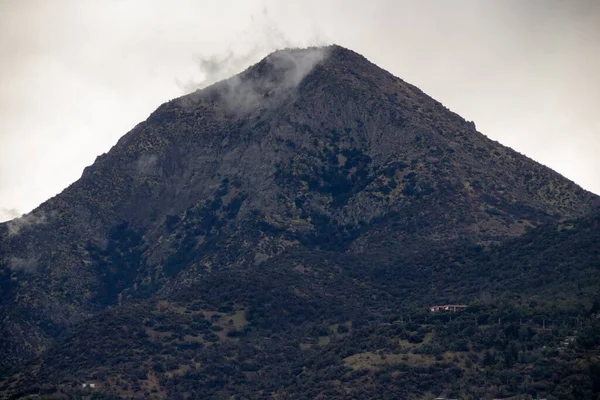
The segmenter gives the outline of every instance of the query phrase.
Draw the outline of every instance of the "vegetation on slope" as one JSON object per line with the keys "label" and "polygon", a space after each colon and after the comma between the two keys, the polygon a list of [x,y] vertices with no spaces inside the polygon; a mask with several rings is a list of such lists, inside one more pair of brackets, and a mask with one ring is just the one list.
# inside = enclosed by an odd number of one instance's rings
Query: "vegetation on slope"
{"label": "vegetation on slope", "polygon": [[[568,399],[591,399],[600,388],[600,300],[598,293],[600,274],[600,216],[537,228],[523,237],[498,246],[455,249],[428,256],[423,252],[413,258],[412,269],[393,262],[382,270],[378,250],[360,256],[324,251],[292,251],[248,270],[215,272],[165,298],[132,303],[93,318],[61,336],[42,358],[2,383],[2,390],[16,397],[37,394],[51,399],[82,395],[81,382],[96,382],[95,396],[99,398],[319,398],[431,398],[439,396],[470,398],[523,396]],[[467,310],[455,313],[429,312],[428,305],[466,302]],[[456,260],[448,264],[450,254]]]}

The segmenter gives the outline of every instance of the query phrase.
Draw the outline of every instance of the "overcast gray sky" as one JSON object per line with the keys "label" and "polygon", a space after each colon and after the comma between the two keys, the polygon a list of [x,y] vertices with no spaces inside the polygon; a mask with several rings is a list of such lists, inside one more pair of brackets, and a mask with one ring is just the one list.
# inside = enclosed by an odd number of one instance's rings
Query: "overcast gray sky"
{"label": "overcast gray sky", "polygon": [[187,89],[235,74],[276,48],[336,43],[355,50],[388,71],[417,86],[468,120],[473,120],[481,132],[545,164],[592,191],[600,194],[600,0],[415,0],[302,0],[0,0],[0,222],[28,211],[78,179],[83,169],[162,103],[183,94]]}

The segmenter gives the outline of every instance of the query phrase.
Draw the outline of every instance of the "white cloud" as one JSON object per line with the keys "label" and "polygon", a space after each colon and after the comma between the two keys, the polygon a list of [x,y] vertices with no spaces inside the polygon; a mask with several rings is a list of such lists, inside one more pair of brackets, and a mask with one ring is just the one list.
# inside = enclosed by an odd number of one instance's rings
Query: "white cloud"
{"label": "white cloud", "polygon": [[47,218],[46,214],[38,211],[38,212],[27,214],[17,218],[12,219],[6,223],[8,230],[9,235],[16,235],[20,234],[23,230],[27,229],[33,226],[43,224],[47,222]]}
{"label": "white cloud", "polygon": [[22,215],[22,214],[18,209],[14,208],[6,209],[8,208],[3,208],[1,209],[0,210],[0,221],[7,221],[18,217]]}

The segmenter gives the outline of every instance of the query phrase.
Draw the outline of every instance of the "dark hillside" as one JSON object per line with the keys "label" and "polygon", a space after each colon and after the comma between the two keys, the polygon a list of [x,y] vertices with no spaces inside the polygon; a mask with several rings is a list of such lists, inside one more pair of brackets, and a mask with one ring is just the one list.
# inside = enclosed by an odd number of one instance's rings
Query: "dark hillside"
{"label": "dark hillside", "polygon": [[[482,135],[473,125],[415,87],[374,65],[355,52],[338,46],[277,51],[235,77],[163,104],[84,171],[79,180],[27,216],[0,225],[0,374],[20,382],[7,391],[32,388],[34,376],[56,390],[96,372],[128,382],[123,395],[140,395],[130,380],[157,359],[181,369],[146,374],[157,394],[164,397],[192,384],[179,381],[189,372],[218,397],[233,393],[293,393],[292,380],[272,380],[283,369],[301,381],[304,368],[322,373],[316,341],[332,343],[331,329],[356,346],[375,329],[399,314],[418,319],[430,303],[482,301],[489,316],[534,301],[532,316],[549,312],[554,316],[589,308],[597,288],[597,252],[594,219],[578,219],[599,212],[599,198],[546,167]],[[251,343],[247,369],[234,377],[210,368],[243,368],[229,352],[245,351],[241,343]],[[433,341],[432,326],[420,318],[421,328],[412,325],[405,334]],[[323,387],[353,390],[338,375],[346,367],[341,367]],[[291,353],[282,359],[266,345],[265,336]],[[189,360],[194,359],[211,370],[195,373]],[[422,369],[395,373],[414,377],[428,374]],[[113,379],[93,378],[111,387],[121,387]],[[209,320],[217,313],[234,324]],[[348,335],[364,324],[367,334]],[[440,382],[456,381],[453,374],[440,376]],[[115,355],[116,349],[127,349],[127,356]],[[435,381],[438,370],[427,362]],[[255,353],[271,358],[256,360]]]}
{"label": "dark hillside", "polygon": [[[373,398],[414,397],[426,393],[475,398],[522,395],[547,396],[563,399],[591,398],[598,387],[600,299],[597,289],[600,285],[600,216],[540,227],[521,238],[487,249],[468,247],[439,252],[411,266],[396,264],[382,271],[380,266],[387,264],[375,253],[357,257],[331,252],[288,252],[247,270],[206,275],[194,285],[163,298],[130,304],[94,317],[60,336],[43,357],[25,369],[36,372],[13,377],[4,382],[4,389],[14,393],[20,387],[26,393],[51,393],[58,397],[82,392],[70,385],[84,381],[97,382],[103,393],[136,398],[159,397],[314,398],[320,396],[331,398]],[[461,313],[429,312],[428,305],[464,303],[468,308]],[[461,261],[454,265],[447,264],[449,253]]]}

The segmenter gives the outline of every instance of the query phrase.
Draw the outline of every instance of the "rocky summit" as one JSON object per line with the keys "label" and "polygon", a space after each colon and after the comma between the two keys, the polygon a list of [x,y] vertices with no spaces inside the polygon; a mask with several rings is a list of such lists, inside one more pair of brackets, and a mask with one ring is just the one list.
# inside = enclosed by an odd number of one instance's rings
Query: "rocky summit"
{"label": "rocky summit", "polygon": [[[80,179],[26,216],[0,225],[0,395],[9,398],[293,398],[431,398],[443,396],[478,398],[560,394],[557,398],[589,398],[600,389],[597,324],[600,265],[598,226],[600,199],[548,168],[484,136],[474,126],[414,86],[390,74],[353,51],[337,46],[276,51],[236,76],[163,104],[84,171]],[[461,311],[431,315],[430,306],[459,303]]]}

